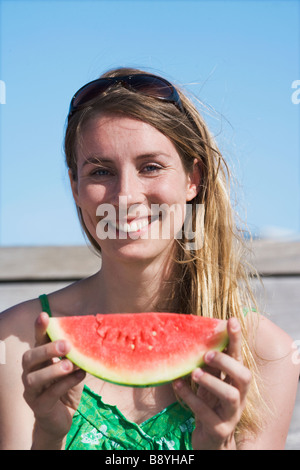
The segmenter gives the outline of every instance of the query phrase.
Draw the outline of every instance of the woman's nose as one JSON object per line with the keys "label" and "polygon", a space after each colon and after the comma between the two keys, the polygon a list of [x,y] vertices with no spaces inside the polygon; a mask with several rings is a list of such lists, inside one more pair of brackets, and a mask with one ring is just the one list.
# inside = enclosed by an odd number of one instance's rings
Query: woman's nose
{"label": "woman's nose", "polygon": [[143,202],[144,198],[143,191],[143,187],[135,171],[129,169],[125,169],[119,174],[115,185],[112,204],[125,206],[125,204],[130,205]]}

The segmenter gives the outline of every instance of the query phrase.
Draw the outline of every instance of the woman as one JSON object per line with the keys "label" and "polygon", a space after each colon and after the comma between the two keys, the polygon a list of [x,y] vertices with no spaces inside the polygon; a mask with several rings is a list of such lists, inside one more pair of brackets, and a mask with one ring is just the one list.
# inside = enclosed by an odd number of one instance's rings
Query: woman
{"label": "woman", "polygon": [[[1,336],[6,342],[7,366],[1,368],[1,445],[3,449],[245,449],[280,449],[284,447],[295,399],[299,370],[293,355],[292,341],[283,331],[253,310],[254,304],[243,259],[242,244],[237,234],[229,196],[229,177],[226,165],[198,111],[182,92],[163,79],[134,69],[116,69],[80,89],[72,99],[65,139],[65,150],[72,191],[83,229],[102,261],[101,270],[94,275],[48,296],[18,305],[1,315]],[[205,355],[206,368],[193,370],[190,382],[181,379],[156,388],[137,389],[106,383],[77,369],[65,356],[71,346],[64,341],[50,343],[46,334],[49,316],[85,315],[93,313],[140,312],[169,311],[227,319],[230,342],[226,352]],[[192,216],[193,241],[184,224],[186,213]],[[155,212],[154,207],[175,208],[172,215]],[[102,207],[111,208],[116,217],[106,217]],[[168,220],[168,236],[161,236]],[[203,225],[199,215],[204,207]]]}

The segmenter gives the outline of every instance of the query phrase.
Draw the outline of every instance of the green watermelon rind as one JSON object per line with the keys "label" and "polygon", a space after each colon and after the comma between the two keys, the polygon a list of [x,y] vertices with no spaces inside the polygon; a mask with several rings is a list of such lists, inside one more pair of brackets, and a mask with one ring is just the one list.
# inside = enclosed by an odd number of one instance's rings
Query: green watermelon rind
{"label": "green watermelon rind", "polygon": [[[118,385],[134,387],[150,387],[162,385],[173,381],[178,378],[188,376],[195,368],[204,366],[204,355],[208,350],[221,351],[227,347],[228,343],[228,337],[227,330],[222,331],[222,339],[215,347],[209,348],[205,348],[196,354],[191,354],[191,358],[185,358],[181,365],[172,367],[168,363],[168,368],[155,368],[155,372],[147,370],[143,373],[139,372],[135,374],[132,370],[127,374],[113,371],[109,368],[97,361],[85,355],[74,347],[71,350],[66,356],[70,361],[80,368],[92,375],[105,381]],[[59,326],[59,318],[50,318],[47,333],[51,341],[55,341],[65,338],[64,330]]]}

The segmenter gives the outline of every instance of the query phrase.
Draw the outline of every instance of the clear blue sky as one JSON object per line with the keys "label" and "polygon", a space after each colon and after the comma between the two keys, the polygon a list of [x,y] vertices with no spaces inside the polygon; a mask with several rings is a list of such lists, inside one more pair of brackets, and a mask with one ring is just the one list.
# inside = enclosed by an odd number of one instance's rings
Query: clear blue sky
{"label": "clear blue sky", "polygon": [[109,68],[127,65],[141,67],[163,75],[187,88],[216,111],[206,117],[239,183],[236,190],[239,213],[253,232],[265,234],[272,228],[273,233],[300,233],[300,104],[292,102],[292,83],[300,78],[300,32],[300,1],[211,1],[101,0],[87,1],[1,0],[1,40],[0,79],[6,86],[5,105],[0,98],[1,131],[0,245],[48,245],[84,243],[71,196],[62,150],[64,125],[70,98],[77,89]]}

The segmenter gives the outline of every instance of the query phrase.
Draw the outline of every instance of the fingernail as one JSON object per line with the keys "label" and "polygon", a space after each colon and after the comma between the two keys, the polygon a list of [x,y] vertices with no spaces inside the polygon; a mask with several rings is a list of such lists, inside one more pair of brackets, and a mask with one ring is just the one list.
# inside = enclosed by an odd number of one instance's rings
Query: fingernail
{"label": "fingernail", "polygon": [[43,323],[46,317],[44,316],[47,315],[45,312],[41,312],[39,316],[37,318],[37,325],[39,326],[43,325]]}
{"label": "fingernail", "polygon": [[205,357],[205,361],[208,362],[212,361],[213,360],[215,356],[215,352],[213,351],[208,351],[210,352],[206,353]]}
{"label": "fingernail", "polygon": [[230,325],[232,330],[234,331],[238,331],[239,329],[239,321],[235,318],[231,318]]}
{"label": "fingernail", "polygon": [[176,380],[173,382],[174,388],[180,390],[178,389],[182,388],[183,384],[183,381],[180,379]]}
{"label": "fingernail", "polygon": [[64,361],[60,361],[62,362],[60,363],[63,370],[68,371],[71,369],[71,362],[67,360],[62,360]]}
{"label": "fingernail", "polygon": [[66,346],[64,341],[58,341],[57,346],[57,350],[59,354],[64,354],[66,351]]}
{"label": "fingernail", "polygon": [[194,370],[193,375],[194,380],[196,380],[200,378],[204,373],[202,369],[198,368],[199,369]]}

